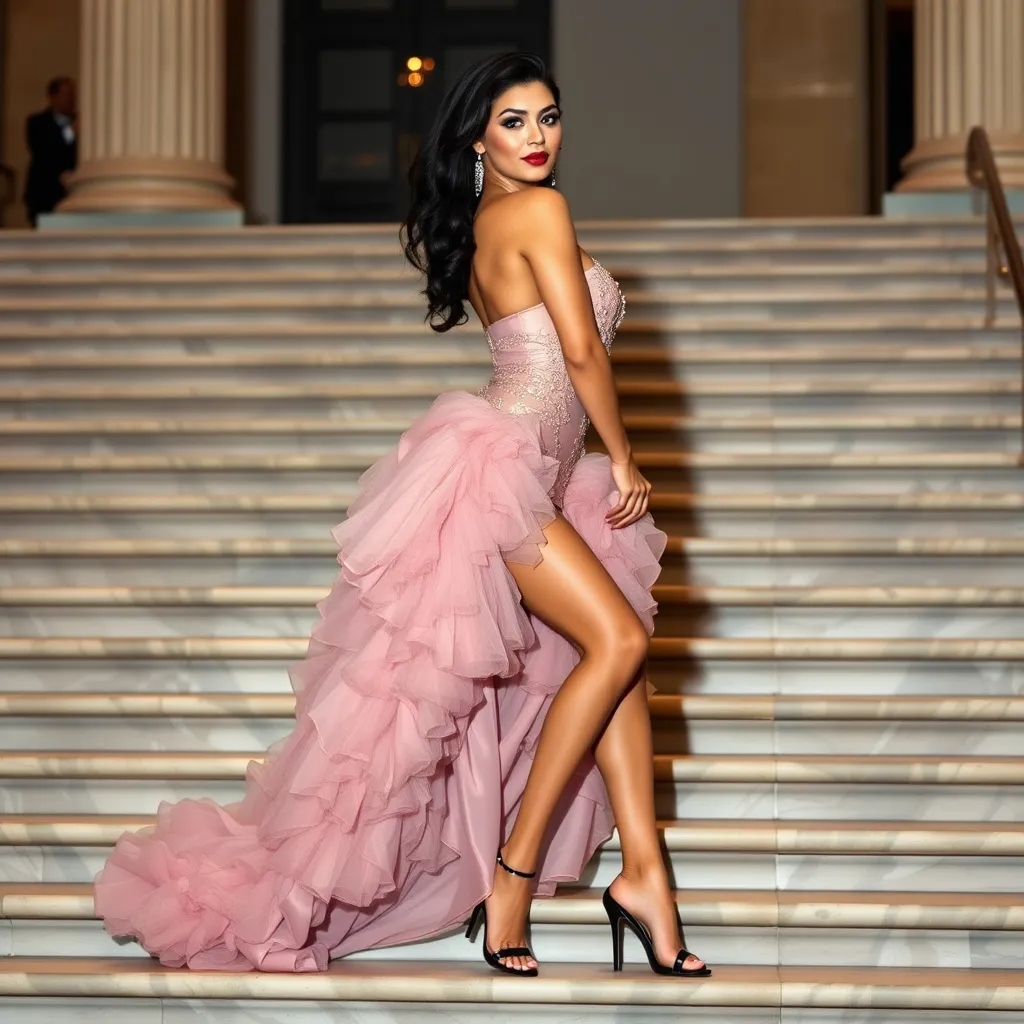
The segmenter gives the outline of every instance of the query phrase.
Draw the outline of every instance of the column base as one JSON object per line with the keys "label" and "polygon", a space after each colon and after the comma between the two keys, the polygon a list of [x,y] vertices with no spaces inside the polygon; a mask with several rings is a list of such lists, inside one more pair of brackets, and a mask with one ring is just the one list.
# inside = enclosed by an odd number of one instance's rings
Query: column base
{"label": "column base", "polygon": [[58,212],[77,213],[112,212],[211,211],[237,210],[240,206],[229,196],[235,182],[222,169],[207,161],[173,158],[156,158],[121,157],[88,161],[72,175],[69,194],[58,207]]}
{"label": "column base", "polygon": [[[966,172],[966,156],[967,134],[922,141],[900,163],[905,176],[896,186],[896,193],[942,192],[953,192],[970,188]],[[1000,176],[1005,189],[1024,189],[1024,137],[1012,134],[990,133],[990,140]]]}
{"label": "column base", "polygon": [[244,215],[240,208],[224,210],[113,211],[85,212],[58,212],[38,215],[37,226],[38,231],[97,231],[101,230],[230,227],[243,227]]}
{"label": "column base", "polygon": [[[984,194],[974,189],[924,192],[890,192],[883,195],[882,216],[899,217],[931,217],[980,216],[984,214],[986,199]],[[1012,215],[1024,217],[1024,189],[1006,189],[1007,202]]]}

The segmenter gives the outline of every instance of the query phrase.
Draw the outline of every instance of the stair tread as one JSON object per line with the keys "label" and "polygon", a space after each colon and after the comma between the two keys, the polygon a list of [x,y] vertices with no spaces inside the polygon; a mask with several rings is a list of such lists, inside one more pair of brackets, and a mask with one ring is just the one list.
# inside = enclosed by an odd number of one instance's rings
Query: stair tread
{"label": "stair tread", "polygon": [[[914,556],[947,557],[1013,555],[1024,555],[1024,537],[938,537],[822,538],[749,538],[684,536],[670,532],[667,553],[726,557],[836,555],[863,556]],[[337,546],[331,538],[282,537],[136,538],[113,537],[91,538],[0,537],[0,556],[120,557],[125,556],[172,557],[275,556],[312,557],[337,553]]]}
{"label": "stair tread", "polygon": [[[658,826],[670,848],[674,838],[687,834],[721,834],[730,832],[753,836],[778,833],[793,835],[827,835],[835,833],[852,835],[883,836],[894,834],[916,835],[983,836],[995,842],[997,837],[1009,837],[1024,841],[1024,822],[999,821],[951,821],[879,820],[863,821],[812,819],[808,820],[752,819],[729,820],[688,818],[679,820],[671,819],[659,821]],[[0,832],[10,828],[79,829],[97,828],[114,834],[151,825],[156,815],[125,814],[0,813]]]}
{"label": "stair tread", "polygon": [[[1024,604],[1024,587],[972,585],[956,586],[822,586],[784,587],[762,586],[691,586],[654,584],[652,590],[659,605],[673,606],[806,607],[1014,607]],[[209,608],[214,607],[311,607],[329,594],[329,586],[281,585],[167,586],[123,586],[110,584],[95,586],[58,585],[46,586],[0,586],[0,607],[116,607],[120,606]]]}
{"label": "stair tread", "polygon": [[[358,338],[390,335],[435,341],[436,334],[419,322],[336,321],[327,325],[317,322],[281,323],[241,316],[224,322],[134,323],[101,322],[54,325],[6,320],[0,323],[0,341],[69,341],[79,339],[128,339],[141,342],[147,339],[220,338],[312,337],[328,340],[354,336]],[[662,338],[668,332],[698,335],[702,341],[721,333],[738,333],[800,335],[835,332],[845,335],[869,334],[873,336],[884,330],[975,332],[982,329],[981,315],[935,314],[925,316],[886,312],[867,317],[861,314],[845,316],[809,314],[798,318],[773,317],[767,320],[722,316],[709,319],[631,316],[620,328],[620,338],[649,334]],[[998,317],[985,336],[1004,331],[1009,339],[1019,339],[1020,319],[1009,315]],[[478,323],[458,328],[465,333],[479,333],[483,327]]]}
{"label": "stair tread", "polygon": [[[945,695],[941,696],[846,696],[824,695],[790,696],[754,694],[701,694],[681,695],[656,693],[648,701],[653,719],[791,721],[814,720],[860,721],[891,720],[973,722],[1024,720],[1024,696]],[[290,718],[294,715],[294,696],[291,691],[277,693],[221,692],[208,693],[194,692],[40,692],[0,691],[0,716],[84,717],[249,717]]]}
{"label": "stair tread", "polygon": [[[189,264],[186,269],[165,269],[137,268],[100,271],[13,271],[0,275],[0,285],[13,288],[102,286],[107,285],[184,285],[217,286],[244,284],[287,284],[352,282],[365,283],[419,281],[419,273],[401,262],[391,249],[370,254],[393,256],[394,264],[385,267],[315,266],[299,269],[272,266],[268,268],[225,269],[221,266],[205,270],[191,269],[191,259],[171,251],[171,256]],[[941,255],[916,262],[905,260],[880,265],[876,262],[833,264],[760,262],[748,261],[728,266],[660,263],[653,267],[635,268],[628,265],[617,266],[608,260],[614,258],[614,246],[601,246],[611,255],[604,261],[614,277],[709,279],[757,277],[857,278],[884,275],[887,280],[916,275],[943,277],[977,276],[985,273],[985,264],[980,252],[977,260],[949,260]],[[236,258],[251,258],[266,261],[281,259],[281,254],[253,253],[238,249],[226,251]],[[96,262],[97,254],[91,251],[75,256],[54,255],[49,258],[56,262]],[[300,255],[311,252],[322,258],[340,255],[337,250],[298,249]],[[137,252],[130,262],[139,263],[140,257]],[[285,249],[284,257],[293,255]],[[99,259],[110,259],[106,253]]]}
{"label": "stair tread", "polygon": [[1024,970],[936,968],[847,968],[734,965],[715,966],[711,977],[685,980],[657,977],[644,965],[628,965],[623,972],[612,972],[608,965],[545,963],[541,976],[524,985],[522,979],[505,978],[479,963],[350,960],[335,961],[325,972],[286,974],[187,971],[162,967],[147,958],[37,958],[7,957],[0,959],[0,995],[101,996],[183,998],[286,998],[328,1000],[375,1000],[415,1002],[529,1002],[557,1004],[807,1006],[822,1007],[902,1007],[943,1010],[957,1009],[1024,1010]]}
{"label": "stair tread", "polygon": [[[660,783],[727,784],[731,783],[820,785],[855,784],[930,786],[1011,786],[1024,784],[1024,760],[1015,756],[882,755],[819,755],[815,754],[729,755],[658,754],[654,756],[654,779]],[[0,779],[102,779],[123,781],[144,780],[244,780],[249,762],[263,760],[264,750],[242,751],[121,750],[111,752],[92,749],[0,749]]]}
{"label": "stair tread", "polygon": [[[760,927],[871,927],[874,921],[879,926],[930,929],[945,927],[1017,931],[1024,930],[1024,912],[1018,892],[995,893],[890,891],[867,894],[860,892],[793,890],[686,889],[673,892],[684,924]],[[0,920],[96,920],[92,883],[0,883]],[[534,899],[530,915],[533,924],[601,924],[604,920],[601,888],[563,890],[550,899]]]}
{"label": "stair tread", "polygon": [[[798,905],[830,904],[947,907],[997,907],[1024,910],[1020,892],[963,892],[907,890],[888,890],[873,892],[833,890],[721,889],[687,889],[672,890],[677,905],[701,904]],[[0,882],[0,901],[13,895],[25,900],[70,899],[93,898],[93,884],[86,882],[16,882]],[[534,898],[533,907],[535,912],[549,906],[599,903],[603,892],[601,888],[562,888],[550,897]],[[7,916],[1,910],[0,917]]]}
{"label": "stair tread", "polygon": [[[812,493],[674,492],[663,486],[651,494],[652,511],[695,509],[710,511],[802,511],[812,513],[824,510],[866,511],[880,510],[907,511],[1009,511],[1024,508],[1024,494],[1009,492],[948,492],[938,491],[914,493]],[[210,511],[291,511],[300,512],[333,511],[342,512],[357,492],[355,485],[340,483],[329,493],[263,493],[241,492],[219,493],[57,493],[37,492],[0,494],[0,512],[34,511],[59,512],[103,511],[117,512]]]}
{"label": "stair tread", "polygon": [[[172,471],[237,471],[241,470],[310,471],[366,468],[393,446],[381,446],[381,452],[302,452],[298,453],[230,452],[33,454],[0,456],[0,472],[41,473],[90,471],[95,472],[135,471],[161,472]],[[785,468],[802,469],[861,469],[1007,469],[1019,467],[1022,456],[1015,451],[911,452],[771,453],[644,451],[634,452],[638,466],[652,468],[737,469]]]}
{"label": "stair tread", "polygon": [[[108,353],[0,353],[0,370],[97,370],[208,369],[400,366],[404,367],[445,366],[450,367],[491,365],[491,355],[484,344],[473,348],[465,344],[460,347],[433,346],[428,352],[407,346],[391,351],[379,345],[368,351],[279,349],[262,351],[201,353],[140,351]],[[739,345],[725,349],[718,347],[649,346],[626,344],[615,347],[611,360],[618,365],[748,365],[756,364],[771,365],[873,362],[905,364],[965,364],[969,366],[1020,361],[1019,347],[1008,341],[1004,343],[980,343],[951,346],[889,345],[779,349],[749,348]]]}
{"label": "stair tread", "polygon": [[[319,418],[257,417],[175,417],[131,418],[126,417],[30,419],[0,421],[0,435],[17,436],[95,434],[285,434],[364,434],[405,431],[412,423],[412,417],[388,417],[367,415],[345,420]],[[831,430],[991,430],[1018,429],[1021,424],[1021,414],[929,414],[907,415],[884,413],[873,415],[845,415],[731,416],[643,415],[626,412],[622,417],[627,430],[671,430],[798,431],[825,432]]]}
{"label": "stair tread", "polygon": [[[261,399],[423,398],[430,399],[447,390],[465,390],[435,381],[367,381],[337,383],[315,381],[279,383],[243,383],[204,381],[183,381],[171,383],[135,383],[127,390],[122,383],[35,383],[0,387],[0,402],[19,403],[66,400],[88,401],[199,400],[235,401]],[[846,373],[829,377],[788,380],[768,379],[764,374],[744,380],[739,378],[687,381],[660,379],[619,380],[616,387],[620,396],[679,397],[828,396],[842,394],[867,394],[879,396],[917,395],[922,396],[1019,395],[1022,388],[1018,379],[951,377],[905,379],[874,374],[860,375]]]}
{"label": "stair tread", "polygon": [[[784,638],[653,637],[649,647],[649,658],[655,662],[700,658],[710,661],[859,661],[972,662],[1024,660],[1024,639],[1004,637],[962,638],[883,638],[827,639],[798,637]],[[113,660],[127,658],[148,661],[166,659],[212,660],[227,659],[289,661],[302,659],[308,649],[309,635],[287,637],[153,636],[130,637],[0,636],[0,658],[41,660],[64,659]]]}

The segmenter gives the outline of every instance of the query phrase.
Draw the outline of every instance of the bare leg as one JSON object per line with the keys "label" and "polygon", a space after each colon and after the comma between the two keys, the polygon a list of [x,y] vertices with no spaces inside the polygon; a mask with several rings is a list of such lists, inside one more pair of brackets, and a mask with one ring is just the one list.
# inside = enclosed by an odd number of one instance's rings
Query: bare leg
{"label": "bare leg", "polygon": [[[582,658],[565,679],[548,711],[513,830],[503,850],[503,858],[509,866],[527,872],[535,870],[541,843],[558,800],[583,756],[592,746],[646,657],[648,638],[642,623],[596,556],[568,522],[560,516],[546,528],[542,562],[535,567],[506,563],[520,590],[525,607],[576,645]],[[524,946],[531,892],[531,884],[496,867],[492,895],[487,899],[488,944],[492,951],[505,946]],[[511,967],[532,967],[536,962],[530,957],[510,957],[504,962]]]}
{"label": "bare leg", "polygon": [[[611,886],[613,897],[645,924],[653,937],[656,956],[666,967],[673,964],[682,946],[675,906],[662,852],[658,840],[654,801],[653,748],[645,673],[641,670],[635,683],[618,705],[594,750],[595,758],[607,787],[621,843],[623,868]],[[691,955],[683,962],[684,969],[699,969],[704,962]]]}

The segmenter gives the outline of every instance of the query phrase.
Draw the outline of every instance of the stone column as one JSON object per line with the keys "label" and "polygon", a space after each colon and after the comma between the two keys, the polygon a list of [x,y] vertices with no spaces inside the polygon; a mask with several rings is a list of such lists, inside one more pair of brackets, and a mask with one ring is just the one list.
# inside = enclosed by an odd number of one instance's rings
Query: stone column
{"label": "stone column", "polygon": [[79,164],[60,212],[234,211],[239,206],[229,197],[233,182],[223,169],[224,125],[224,0],[82,0]]}
{"label": "stone column", "polygon": [[966,138],[971,127],[981,124],[988,131],[1004,185],[1008,188],[1024,188],[1024,0],[915,0],[915,145],[902,164],[905,175],[896,190],[915,192],[966,190],[965,158]]}

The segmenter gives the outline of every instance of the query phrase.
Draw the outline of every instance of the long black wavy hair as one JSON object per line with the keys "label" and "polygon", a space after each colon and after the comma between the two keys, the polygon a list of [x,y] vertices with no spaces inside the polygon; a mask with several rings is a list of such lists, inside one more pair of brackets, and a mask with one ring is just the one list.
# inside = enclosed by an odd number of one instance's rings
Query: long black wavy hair
{"label": "long black wavy hair", "polygon": [[444,98],[434,123],[424,138],[409,173],[412,196],[410,211],[400,230],[405,257],[427,277],[424,292],[428,302],[427,319],[432,329],[440,334],[469,320],[466,310],[472,260],[474,252],[473,221],[479,201],[474,188],[474,168],[477,156],[471,144],[483,137],[494,101],[510,87],[543,81],[560,107],[560,92],[541,57],[531,53],[517,52],[489,56],[473,65],[460,76]]}

